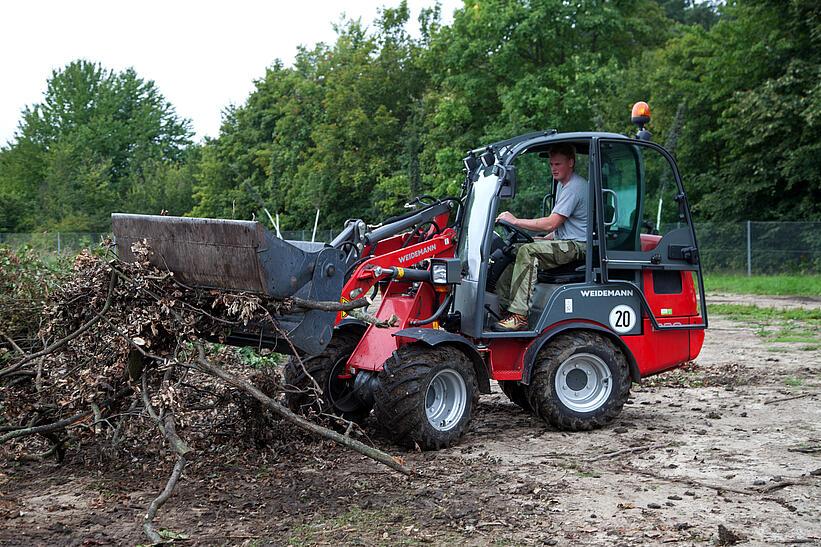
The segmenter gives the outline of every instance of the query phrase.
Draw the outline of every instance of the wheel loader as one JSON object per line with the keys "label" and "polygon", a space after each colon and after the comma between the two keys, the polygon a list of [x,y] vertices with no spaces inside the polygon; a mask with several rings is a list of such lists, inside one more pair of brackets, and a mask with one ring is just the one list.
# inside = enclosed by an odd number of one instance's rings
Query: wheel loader
{"label": "wheel loader", "polygon": [[[194,286],[256,292],[280,299],[291,297],[346,302],[378,293],[376,319],[398,318],[393,327],[381,328],[341,312],[309,310],[278,317],[279,328],[249,326],[232,332],[225,343],[267,348],[291,355],[284,369],[288,404],[295,410],[312,409],[357,421],[371,415],[395,442],[428,450],[452,446],[466,433],[480,394],[490,394],[493,380],[513,403],[560,430],[590,430],[613,422],[628,399],[632,383],[695,359],[701,348],[708,319],[695,231],[681,177],[672,155],[651,140],[645,128],[650,109],[638,102],[632,115],[640,130],[635,138],[608,132],[535,132],[479,147],[466,153],[461,196],[441,199],[418,198],[412,211],[374,225],[351,219],[330,243],[289,242],[279,239],[256,222],[121,214],[111,216],[120,258],[132,261],[131,242],[146,239],[153,251],[152,262]],[[557,182],[550,182],[547,152],[555,143],[572,143],[577,153],[576,170],[589,181],[585,258],[553,270],[540,271],[532,292],[527,330],[495,332],[490,327],[502,314],[495,288],[500,275],[514,260],[517,246],[539,236],[495,220],[501,210],[521,211],[531,217],[549,213]]]}

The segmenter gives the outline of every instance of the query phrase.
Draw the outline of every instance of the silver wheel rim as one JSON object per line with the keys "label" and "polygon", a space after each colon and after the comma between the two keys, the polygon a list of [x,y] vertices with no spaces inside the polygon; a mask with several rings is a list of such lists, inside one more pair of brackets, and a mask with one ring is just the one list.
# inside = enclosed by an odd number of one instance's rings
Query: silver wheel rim
{"label": "silver wheel rim", "polygon": [[583,413],[593,412],[602,406],[608,399],[613,389],[612,374],[604,361],[598,356],[585,353],[581,353],[572,356],[561,364],[558,368],[555,379],[555,389],[560,402],[572,411]]}
{"label": "silver wheel rim", "polygon": [[425,409],[427,418],[431,426],[438,431],[447,431],[455,427],[461,419],[465,411],[467,400],[467,391],[465,382],[461,375],[452,369],[445,369],[437,373],[428,386],[425,399]]}

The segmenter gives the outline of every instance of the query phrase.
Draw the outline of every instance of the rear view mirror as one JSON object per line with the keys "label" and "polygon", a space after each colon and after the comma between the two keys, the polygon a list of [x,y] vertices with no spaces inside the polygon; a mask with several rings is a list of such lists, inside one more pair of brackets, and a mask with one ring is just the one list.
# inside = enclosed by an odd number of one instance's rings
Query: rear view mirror
{"label": "rear view mirror", "polygon": [[609,227],[616,223],[618,219],[618,196],[613,190],[607,189],[603,189],[603,204],[604,212],[603,217],[605,226]]}
{"label": "rear view mirror", "polygon": [[499,198],[511,198],[515,196],[516,190],[516,169],[513,165],[506,168],[505,178],[502,183],[499,194]]}
{"label": "rear view mirror", "polygon": [[554,197],[552,193],[546,193],[542,200],[541,211],[541,216],[544,217],[548,216],[547,213],[548,209],[547,205],[550,200]]}

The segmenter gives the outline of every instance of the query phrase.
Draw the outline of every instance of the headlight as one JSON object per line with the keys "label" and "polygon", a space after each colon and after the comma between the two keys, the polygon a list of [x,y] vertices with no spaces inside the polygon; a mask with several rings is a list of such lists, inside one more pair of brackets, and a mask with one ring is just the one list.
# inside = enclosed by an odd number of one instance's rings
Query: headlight
{"label": "headlight", "polygon": [[459,284],[461,281],[461,261],[457,258],[431,258],[430,275],[430,279],[433,284],[439,286]]}
{"label": "headlight", "polygon": [[432,284],[448,284],[447,265],[443,263],[434,263],[432,266]]}

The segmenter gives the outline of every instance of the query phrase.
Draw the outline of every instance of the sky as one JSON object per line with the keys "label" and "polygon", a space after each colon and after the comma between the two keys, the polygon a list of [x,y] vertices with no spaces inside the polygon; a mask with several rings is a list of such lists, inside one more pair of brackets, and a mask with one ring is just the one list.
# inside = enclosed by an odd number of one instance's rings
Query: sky
{"label": "sky", "polygon": [[[253,88],[253,84],[277,58],[291,65],[299,45],[312,46],[318,42],[333,43],[335,36],[332,26],[343,14],[371,26],[381,6],[395,7],[400,0],[308,0],[287,2],[238,0],[216,2],[208,0],[0,0],[0,146],[12,140],[24,107],[40,102],[52,72],[79,58],[101,63],[105,68],[119,71],[132,66],[144,80],[153,80],[180,116],[191,120],[197,139],[218,136],[222,110],[230,104],[243,104]],[[412,13],[408,31],[418,35],[416,18],[421,8],[432,6],[436,0],[407,0]],[[451,23],[453,10],[462,5],[461,0],[440,0],[444,23]]]}

